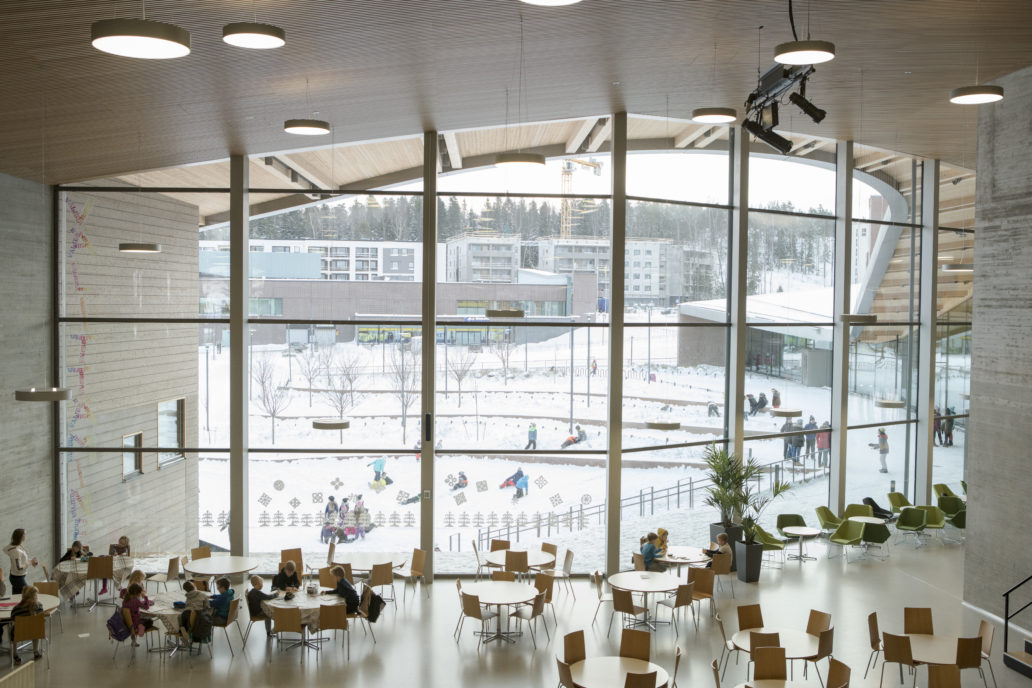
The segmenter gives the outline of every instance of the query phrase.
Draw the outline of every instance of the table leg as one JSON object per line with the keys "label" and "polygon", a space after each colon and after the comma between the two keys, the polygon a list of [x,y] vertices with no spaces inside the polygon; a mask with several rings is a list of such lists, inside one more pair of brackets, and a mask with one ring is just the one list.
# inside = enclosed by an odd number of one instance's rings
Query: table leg
{"label": "table leg", "polygon": [[815,561],[817,557],[813,557],[806,554],[804,550],[804,542],[805,538],[803,536],[799,536],[799,555],[789,555],[788,558],[793,560],[797,560],[801,562],[806,561]]}

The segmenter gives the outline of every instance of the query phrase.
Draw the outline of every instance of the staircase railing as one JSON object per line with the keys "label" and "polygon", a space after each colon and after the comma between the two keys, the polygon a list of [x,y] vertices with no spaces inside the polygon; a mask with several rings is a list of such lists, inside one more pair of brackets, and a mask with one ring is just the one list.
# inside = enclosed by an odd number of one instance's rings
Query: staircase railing
{"label": "staircase railing", "polygon": [[1032,601],[1027,603],[1012,613],[1010,610],[1010,595],[1019,588],[1023,586],[1032,579],[1032,574],[1030,576],[1013,586],[1002,594],[1005,599],[1004,631],[1003,652],[1008,652],[1009,628],[1009,623],[1012,618],[1032,605]]}

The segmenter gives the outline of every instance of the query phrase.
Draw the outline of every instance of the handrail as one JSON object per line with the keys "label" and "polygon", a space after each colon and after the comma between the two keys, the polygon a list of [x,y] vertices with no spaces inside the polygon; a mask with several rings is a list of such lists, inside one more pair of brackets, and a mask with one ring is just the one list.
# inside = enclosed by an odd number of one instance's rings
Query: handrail
{"label": "handrail", "polygon": [[1018,588],[1022,586],[1032,580],[1032,574],[1025,579],[1012,587],[1003,593],[1003,596],[1007,596]]}
{"label": "handrail", "polygon": [[1009,623],[1012,618],[1032,605],[1032,600],[1011,614],[1010,609],[1010,595],[1016,590],[1032,580],[1032,574],[1020,582],[1010,588],[1001,595],[1005,598],[1004,631],[1003,651],[1005,654],[1008,650],[1009,634]]}

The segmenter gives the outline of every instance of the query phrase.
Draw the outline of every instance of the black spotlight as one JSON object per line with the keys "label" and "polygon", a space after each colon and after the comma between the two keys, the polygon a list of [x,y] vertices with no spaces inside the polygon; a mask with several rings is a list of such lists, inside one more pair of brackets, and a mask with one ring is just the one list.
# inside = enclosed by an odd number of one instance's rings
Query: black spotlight
{"label": "black spotlight", "polygon": [[790,102],[797,106],[802,112],[811,118],[814,122],[819,124],[826,116],[826,111],[817,107],[796,91],[789,96]]}
{"label": "black spotlight", "polygon": [[783,154],[788,154],[792,147],[792,142],[788,139],[783,137],[771,130],[765,129],[758,122],[751,120],[746,120],[742,126],[754,136],[766,143]]}

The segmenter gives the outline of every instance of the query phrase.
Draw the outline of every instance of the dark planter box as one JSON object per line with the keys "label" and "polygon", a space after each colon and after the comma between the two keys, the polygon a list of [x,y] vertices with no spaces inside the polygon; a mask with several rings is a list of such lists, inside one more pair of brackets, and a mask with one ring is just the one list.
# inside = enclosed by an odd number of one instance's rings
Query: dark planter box
{"label": "dark planter box", "polygon": [[747,545],[745,542],[737,541],[734,547],[738,563],[737,574],[740,581],[747,582],[756,582],[759,580],[763,554],[763,545],[758,543]]}
{"label": "dark planter box", "polygon": [[731,572],[736,571],[736,564],[735,543],[742,539],[742,525],[734,524],[727,528],[719,523],[714,523],[710,525],[710,541],[716,544],[717,536],[721,533],[727,533],[729,540],[729,545],[731,545],[732,555]]}

